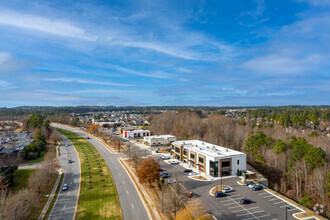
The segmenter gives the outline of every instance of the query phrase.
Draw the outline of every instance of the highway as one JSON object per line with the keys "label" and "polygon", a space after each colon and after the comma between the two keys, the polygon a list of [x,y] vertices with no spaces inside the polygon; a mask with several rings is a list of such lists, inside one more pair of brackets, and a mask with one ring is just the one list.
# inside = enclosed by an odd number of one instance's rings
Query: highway
{"label": "highway", "polygon": [[[119,164],[118,159],[124,155],[122,154],[115,154],[111,153],[108,149],[99,142],[91,137],[89,140],[100,153],[106,162],[110,170],[114,180],[117,190],[120,201],[121,207],[123,214],[124,220],[133,220],[137,219],[142,220],[149,219],[148,215],[143,204],[141,199],[132,181],[127,173],[120,163]],[[73,128],[55,124],[52,124],[52,126],[72,131],[86,138],[88,135],[78,129]]]}
{"label": "highway", "polygon": [[[75,209],[78,201],[79,188],[80,184],[80,164],[77,153],[70,141],[66,137],[62,135],[62,145],[60,149],[61,153],[60,162],[61,166],[65,173],[61,187],[56,201],[50,214],[48,219],[54,220],[72,219],[74,218]],[[69,187],[67,191],[62,191],[62,185],[66,183]],[[74,163],[68,163],[68,160],[72,160]]]}

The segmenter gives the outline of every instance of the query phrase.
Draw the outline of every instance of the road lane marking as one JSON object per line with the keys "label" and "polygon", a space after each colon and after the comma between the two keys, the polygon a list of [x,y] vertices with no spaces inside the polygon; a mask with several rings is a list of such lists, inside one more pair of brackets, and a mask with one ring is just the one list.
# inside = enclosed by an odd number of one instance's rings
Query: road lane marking
{"label": "road lane marking", "polygon": [[126,191],[128,195],[130,194],[128,193],[130,192]]}
{"label": "road lane marking", "polygon": [[133,204],[131,203],[132,208],[134,208]]}
{"label": "road lane marking", "polygon": [[124,180],[123,182],[122,180],[123,184],[125,184]]}
{"label": "road lane marking", "polygon": [[272,199],[268,200],[268,201],[279,200],[279,198],[276,198]]}

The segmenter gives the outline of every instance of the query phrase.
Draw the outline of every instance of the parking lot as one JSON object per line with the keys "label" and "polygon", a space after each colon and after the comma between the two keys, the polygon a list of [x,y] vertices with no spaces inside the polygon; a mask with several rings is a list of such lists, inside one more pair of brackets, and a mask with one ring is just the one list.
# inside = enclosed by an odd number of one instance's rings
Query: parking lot
{"label": "parking lot", "polygon": [[[217,198],[211,196],[209,192],[212,187],[220,185],[220,181],[199,181],[188,178],[188,174],[183,172],[184,168],[180,165],[172,165],[160,159],[160,167],[165,169],[165,172],[170,174],[170,179],[177,179],[178,182],[183,184],[188,190],[193,192],[195,197],[200,199],[205,205],[210,213],[211,213],[218,219],[238,219],[242,220],[259,219],[264,220],[277,219],[281,220],[286,218],[286,210],[287,212],[287,219],[291,220],[296,219],[291,215],[302,211],[301,210],[278,197],[265,190],[255,191],[246,186],[237,184],[239,177],[223,178],[223,184],[228,185],[234,188],[234,192],[230,192],[227,197]],[[251,204],[243,205],[239,202],[243,198],[248,198],[254,202]],[[158,155],[154,157],[157,161],[159,157]]]}
{"label": "parking lot", "polygon": [[[0,153],[12,153],[17,147],[22,146],[26,146],[30,144],[33,139],[31,135],[30,134],[25,132],[21,132],[11,133],[7,134],[1,131],[0,136],[1,145],[0,150],[1,148]],[[3,150],[2,148],[3,146]]]}

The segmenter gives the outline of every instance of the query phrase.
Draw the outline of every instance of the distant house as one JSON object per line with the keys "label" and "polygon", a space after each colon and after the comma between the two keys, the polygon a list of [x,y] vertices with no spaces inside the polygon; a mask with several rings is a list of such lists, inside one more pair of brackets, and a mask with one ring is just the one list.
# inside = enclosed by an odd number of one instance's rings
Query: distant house
{"label": "distant house", "polygon": [[164,145],[169,145],[174,142],[176,141],[176,137],[172,135],[156,135],[154,136],[144,137],[144,144],[151,146]]}

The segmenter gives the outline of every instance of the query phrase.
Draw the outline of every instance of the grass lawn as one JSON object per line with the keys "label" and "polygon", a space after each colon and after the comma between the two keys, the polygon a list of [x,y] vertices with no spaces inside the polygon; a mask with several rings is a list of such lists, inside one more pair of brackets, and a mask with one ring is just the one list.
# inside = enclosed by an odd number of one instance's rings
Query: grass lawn
{"label": "grass lawn", "polygon": [[105,161],[95,147],[82,137],[76,133],[61,129],[57,130],[67,137],[74,145],[78,152],[81,164],[81,185],[77,211],[76,216],[77,219],[123,219],[122,213],[116,187],[109,169]]}
{"label": "grass lawn", "polygon": [[31,173],[37,169],[23,169],[21,170],[17,170],[15,174],[15,177],[14,182],[11,188],[12,192],[16,192],[24,188],[28,188],[28,180]]}

